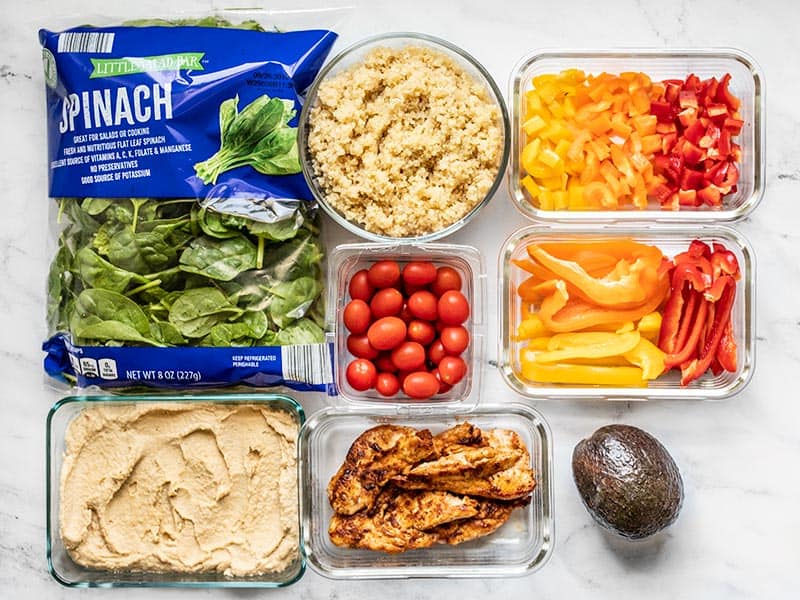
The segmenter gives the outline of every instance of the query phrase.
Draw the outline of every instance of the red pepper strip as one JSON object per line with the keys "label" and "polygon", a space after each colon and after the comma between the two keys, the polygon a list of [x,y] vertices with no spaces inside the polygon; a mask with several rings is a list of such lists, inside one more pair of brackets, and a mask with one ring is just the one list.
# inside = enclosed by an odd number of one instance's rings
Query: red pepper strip
{"label": "red pepper strip", "polygon": [[688,254],[694,258],[706,257],[707,258],[711,256],[711,248],[705,243],[696,239],[691,242],[688,250]]}
{"label": "red pepper strip", "polygon": [[689,336],[689,332],[692,325],[696,320],[695,314],[700,310],[698,302],[701,298],[699,294],[692,289],[684,290],[684,302],[685,306],[680,321],[679,331],[676,340],[676,349],[680,350],[684,347]]}
{"label": "red pepper strip", "polygon": [[[696,316],[695,319],[690,321],[688,311],[684,318],[684,324],[691,322],[691,333],[688,338],[682,346],[679,345],[680,350],[673,354],[667,354],[664,359],[665,369],[670,369],[675,366],[680,365],[692,359],[696,358],[696,351],[701,333],[705,327],[706,314],[710,303],[700,298]],[[692,293],[692,298],[698,298],[700,294]]]}
{"label": "red pepper strip", "polygon": [[735,339],[733,335],[731,321],[728,320],[725,327],[721,341],[717,350],[716,357],[719,363],[724,370],[731,372],[737,371],[737,348]]}
{"label": "red pepper strip", "polygon": [[715,251],[711,258],[712,275],[715,280],[723,274],[732,275],[737,281],[740,277],[740,271],[738,261],[734,253],[722,247],[718,248],[715,243]]}
{"label": "red pepper strip", "polygon": [[659,335],[658,347],[669,355],[678,352],[677,344],[684,301],[683,293],[684,287],[688,282],[690,288],[698,292],[704,292],[706,285],[702,273],[691,264],[685,263],[674,267],[671,278],[671,292],[662,315],[662,323]]}
{"label": "red pepper strip", "polygon": [[690,361],[682,370],[681,385],[687,385],[704,374],[710,367],[729,321],[732,310],[736,284],[734,278],[728,275],[722,275],[719,280],[727,282],[717,304],[712,328],[698,357]]}
{"label": "red pepper strip", "polygon": [[728,283],[727,279],[733,277],[730,275],[722,275],[713,281],[713,283],[702,293],[705,299],[711,302],[717,302],[727,287]]}

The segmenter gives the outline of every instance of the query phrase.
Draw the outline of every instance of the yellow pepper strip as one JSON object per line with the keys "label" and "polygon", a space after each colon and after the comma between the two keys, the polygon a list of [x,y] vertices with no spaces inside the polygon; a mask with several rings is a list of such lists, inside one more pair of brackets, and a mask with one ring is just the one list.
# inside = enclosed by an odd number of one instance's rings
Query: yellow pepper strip
{"label": "yellow pepper strip", "polygon": [[651,341],[655,342],[659,335],[661,327],[662,317],[659,312],[653,312],[643,317],[637,324],[637,330],[641,333],[643,337]]}
{"label": "yellow pepper strip", "polygon": [[638,331],[620,334],[598,332],[594,333],[583,333],[567,334],[569,337],[562,346],[558,340],[551,339],[548,348],[554,346],[561,349],[544,352],[536,353],[534,360],[540,363],[552,363],[584,358],[601,358],[621,355],[634,349],[640,341],[640,335]]}
{"label": "yellow pepper strip", "polygon": [[624,358],[642,369],[643,378],[647,380],[655,379],[663,373],[665,369],[665,353],[662,351],[649,340],[642,338],[635,348],[623,354]]}
{"label": "yellow pepper strip", "polygon": [[613,357],[591,358],[572,359],[567,363],[563,363],[561,364],[576,365],[605,366],[609,367],[616,366],[625,366],[629,367],[632,366],[631,362],[627,360],[622,356],[611,356]]}
{"label": "yellow pepper strip", "polygon": [[536,362],[522,360],[522,375],[526,380],[542,383],[579,384],[594,385],[631,386],[645,386],[642,369],[637,367],[580,365],[566,364],[541,364]]}
{"label": "yellow pepper strip", "polygon": [[517,341],[524,340],[529,340],[535,338],[544,336],[548,333],[541,320],[538,316],[534,315],[521,321],[518,326],[517,333]]}

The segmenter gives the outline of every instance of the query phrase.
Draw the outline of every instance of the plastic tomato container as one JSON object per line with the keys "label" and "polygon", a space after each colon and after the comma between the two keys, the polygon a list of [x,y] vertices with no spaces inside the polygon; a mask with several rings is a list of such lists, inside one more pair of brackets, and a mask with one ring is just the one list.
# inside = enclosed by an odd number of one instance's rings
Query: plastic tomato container
{"label": "plastic tomato container", "polygon": [[[192,405],[227,404],[257,405],[284,411],[290,416],[299,433],[305,418],[303,408],[293,399],[284,395],[265,394],[261,395],[132,396],[123,398],[108,396],[78,396],[66,397],[55,404],[48,413],[46,434],[47,506],[46,549],[49,573],[57,581],[66,587],[172,587],[209,588],[272,588],[288,586],[298,581],[305,573],[305,563],[301,554],[302,534],[299,535],[297,550],[286,569],[281,572],[252,577],[227,577],[221,573],[211,572],[202,573],[152,572],[129,570],[107,570],[86,568],[73,561],[60,536],[61,479],[63,458],[66,448],[66,437],[70,423],[85,409],[102,408],[122,411],[146,404],[187,404]],[[296,530],[300,530],[299,512]]]}
{"label": "plastic tomato container", "polygon": [[[515,391],[529,398],[632,400],[663,399],[719,400],[735,395],[744,389],[751,379],[755,365],[755,258],[750,243],[736,231],[726,226],[705,225],[691,228],[677,225],[654,225],[646,229],[627,226],[585,225],[568,225],[529,226],[519,230],[507,239],[500,253],[499,306],[502,312],[499,368],[507,384]],[[737,370],[714,376],[709,372],[685,387],[680,386],[680,371],[673,370],[649,382],[646,388],[542,383],[529,380],[523,376],[520,361],[520,351],[526,343],[516,340],[515,336],[521,317],[522,300],[516,292],[519,284],[530,275],[510,261],[527,257],[526,247],[531,243],[571,242],[597,238],[608,239],[631,238],[635,241],[659,247],[665,256],[670,258],[686,250],[692,240],[698,239],[708,244],[719,242],[734,253],[739,263],[741,277],[737,283],[731,321],[737,348]]]}
{"label": "plastic tomato container", "polygon": [[[511,196],[518,209],[526,216],[536,221],[555,222],[628,222],[632,221],[702,223],[733,221],[745,217],[755,208],[763,196],[765,181],[765,97],[763,72],[751,56],[737,49],[676,49],[562,50],[537,50],[522,59],[515,67],[510,81],[511,143],[512,151],[508,173]],[[520,182],[525,173],[519,160],[527,139],[522,126],[525,113],[525,93],[532,88],[532,77],[544,74],[556,74],[566,69],[579,69],[589,74],[633,72],[644,72],[654,81],[672,78],[684,78],[693,72],[702,79],[731,74],[730,91],[741,100],[740,113],[744,123],[741,134],[733,139],[742,147],[742,161],[739,165],[740,175],[737,191],[723,198],[721,207],[682,207],[676,211],[662,209],[657,201],[651,199],[647,209],[626,208],[605,211],[545,210],[536,207]]]}
{"label": "plastic tomato container", "polygon": [[[381,579],[420,577],[443,578],[478,578],[522,576],[541,568],[552,554],[554,540],[552,462],[552,446],[550,430],[542,415],[530,407],[513,402],[500,405],[483,406],[457,414],[438,408],[427,411],[404,411],[403,415],[380,412],[329,409],[313,414],[300,432],[301,510],[303,546],[307,563],[320,574],[333,579]],[[490,535],[457,545],[437,544],[431,547],[392,554],[361,549],[344,548],[334,545],[329,538],[328,528],[333,512],[327,496],[327,485],[342,463],[351,444],[364,431],[379,424],[393,424],[429,429],[434,435],[465,420],[485,430],[493,428],[511,429],[519,434],[529,451],[536,484],[529,505],[513,510],[509,520]]]}
{"label": "plastic tomato container", "polygon": [[[483,258],[478,250],[469,246],[449,244],[391,244],[364,243],[341,245],[332,250],[328,259],[327,335],[334,348],[334,378],[340,399],[352,406],[372,406],[389,403],[405,403],[417,405],[453,405],[470,406],[477,402],[480,388],[485,338],[486,309],[485,268]],[[401,266],[411,261],[432,262],[436,267],[449,266],[459,273],[462,283],[461,291],[469,302],[470,314],[464,325],[470,336],[469,346],[461,356],[467,364],[467,375],[449,391],[426,400],[414,400],[401,391],[393,397],[383,397],[376,390],[358,391],[349,384],[345,374],[348,364],[356,358],[347,349],[348,332],[343,323],[343,311],[349,300],[348,285],[353,275],[380,260],[396,260]]]}

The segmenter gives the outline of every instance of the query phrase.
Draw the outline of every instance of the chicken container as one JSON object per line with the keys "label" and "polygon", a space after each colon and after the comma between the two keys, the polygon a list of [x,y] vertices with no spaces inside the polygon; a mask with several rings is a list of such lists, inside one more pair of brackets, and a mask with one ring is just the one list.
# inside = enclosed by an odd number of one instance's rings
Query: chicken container
{"label": "chicken container", "polygon": [[[468,407],[476,404],[480,389],[485,338],[486,316],[486,274],[483,256],[478,250],[470,246],[451,244],[395,244],[362,243],[339,245],[331,251],[328,260],[327,332],[334,349],[334,371],[336,388],[341,402],[354,408],[395,403],[419,405]],[[348,290],[349,283],[355,274],[382,260],[396,261],[402,267],[413,261],[429,262],[438,267],[448,267],[457,273],[461,282],[461,291],[469,306],[469,316],[462,326],[468,331],[469,343],[461,355],[467,366],[466,375],[448,391],[423,400],[411,398],[401,390],[392,397],[381,396],[374,388],[363,391],[356,390],[347,380],[346,371],[348,364],[356,358],[348,349],[348,331],[343,322],[344,309],[351,300]],[[429,362],[423,370],[435,366]]]}
{"label": "chicken container", "polygon": [[[437,409],[415,410],[404,407],[394,411],[375,412],[329,409],[313,414],[301,431],[301,500],[303,543],[306,560],[314,570],[327,577],[335,579],[352,579],[505,577],[525,575],[543,567],[552,552],[554,540],[552,474],[552,447],[550,430],[542,415],[529,407],[513,401],[502,405],[482,405],[469,411],[456,414]],[[436,543],[432,546],[391,553],[334,545],[329,534],[329,525],[334,514],[327,492],[328,484],[342,464],[354,440],[365,431],[378,425],[400,425],[429,430],[434,435],[465,421],[484,431],[500,428],[514,431],[529,450],[535,483],[529,504],[514,509],[507,521],[490,535],[455,545]]]}
{"label": "chicken container", "polygon": [[[765,93],[763,72],[753,58],[738,49],[669,49],[567,50],[537,50],[523,58],[514,69],[510,82],[511,140],[512,153],[508,173],[511,196],[518,209],[526,216],[537,221],[573,223],[580,222],[628,222],[632,221],[702,223],[734,221],[748,215],[763,197],[765,181]],[[654,82],[669,79],[682,79],[693,73],[703,79],[731,74],[730,91],[742,101],[739,110],[743,126],[735,142],[741,146],[742,157],[738,164],[739,178],[736,190],[724,197],[720,206],[680,206],[679,210],[662,209],[657,200],[651,198],[644,209],[630,207],[605,210],[544,209],[534,203],[531,194],[522,183],[522,177],[526,174],[521,158],[528,137],[524,128],[526,108],[526,94],[532,87],[532,78],[545,74],[557,74],[568,69],[579,69],[587,74],[643,72]]]}
{"label": "chicken container", "polygon": [[[157,405],[173,407],[236,407],[248,405],[273,410],[282,415],[277,431],[299,431],[305,419],[302,406],[288,396],[267,394],[263,395],[151,396],[135,396],[122,399],[106,396],[78,396],[66,397],[55,404],[48,414],[46,435],[47,503],[46,550],[49,573],[57,582],[68,587],[179,587],[202,588],[271,588],[288,586],[298,581],[305,572],[305,564],[300,547],[297,495],[289,498],[285,511],[287,528],[295,531],[280,548],[279,561],[285,568],[255,576],[237,576],[215,571],[192,573],[175,571],[114,568],[89,568],[76,562],[64,543],[61,518],[64,510],[62,479],[64,462],[70,439],[70,426],[88,410],[102,409],[116,416]],[[169,519],[145,519],[138,524],[150,526],[147,535],[164,535],[163,556],[175,555],[190,564],[192,556],[183,556],[172,546],[173,536],[181,537],[181,529]],[[250,465],[256,474],[265,471],[255,466],[258,460],[272,460],[271,456],[259,455],[258,446],[246,448],[235,439],[240,437],[238,432],[226,438],[231,447],[241,446],[236,453],[236,459]],[[202,472],[203,457],[202,444],[183,447],[184,438],[170,445],[176,451],[182,452],[187,463],[193,459],[198,460],[198,472]],[[170,489],[165,489],[162,501],[171,505],[176,514],[180,514],[178,505],[187,500],[187,490],[170,483]],[[118,496],[135,496],[137,488],[146,489],[131,471],[130,477],[120,484],[112,499]],[[120,478],[124,463],[118,454],[112,460],[96,468],[110,470],[113,477]],[[107,525],[114,525],[118,519],[127,523],[137,520],[136,514],[130,512],[110,516]],[[108,436],[126,435],[129,430],[123,427],[101,434]],[[296,438],[292,441],[288,455],[296,461],[298,452]],[[97,507],[87,505],[83,510],[92,512],[92,519],[100,520]],[[224,485],[222,495],[215,500],[222,502],[234,496],[232,492],[224,493]],[[256,493],[259,477],[254,477],[250,492]],[[185,434],[207,435],[208,431],[192,430]],[[116,542],[130,546],[130,540],[117,538]],[[159,433],[158,426],[147,426],[146,430]],[[289,467],[292,479],[296,478],[297,468]],[[228,465],[229,472],[238,473],[237,467]],[[215,481],[208,481],[206,489],[213,489]]]}
{"label": "chicken container", "polygon": [[[755,256],[749,241],[738,232],[726,226],[706,225],[687,227],[676,225],[654,224],[647,228],[624,225],[555,225],[523,227],[509,237],[500,252],[498,289],[502,318],[501,335],[499,343],[499,367],[504,380],[516,392],[531,399],[572,399],[637,400],[660,399],[717,400],[730,397],[742,391],[750,381],[755,365]],[[525,378],[521,361],[521,352],[532,344],[531,338],[521,339],[519,328],[525,303],[519,293],[521,284],[531,276],[515,262],[529,259],[527,249],[530,244],[597,241],[619,241],[624,239],[655,246],[669,259],[687,251],[692,240],[699,240],[711,246],[717,242],[732,252],[738,263],[740,273],[736,284],[730,319],[735,347],[735,369],[714,375],[709,371],[686,386],[681,385],[681,370],[674,369],[638,386],[599,385],[588,382],[578,384],[544,383]],[[656,344],[660,335],[660,324],[652,336]],[[666,314],[666,301],[656,311]],[[598,359],[583,360],[583,364],[597,364]]]}

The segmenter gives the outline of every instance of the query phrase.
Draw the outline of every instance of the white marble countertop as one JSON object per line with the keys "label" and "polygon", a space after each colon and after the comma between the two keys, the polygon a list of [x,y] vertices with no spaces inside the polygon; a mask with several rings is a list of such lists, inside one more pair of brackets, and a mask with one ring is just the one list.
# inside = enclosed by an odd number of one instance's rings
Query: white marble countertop
{"label": "white marble countertop", "polygon": [[[343,25],[335,51],[362,37],[390,30],[422,31],[448,39],[477,56],[505,90],[511,69],[521,56],[538,47],[654,46],[659,47],[734,46],[749,52],[763,66],[767,83],[767,183],[765,198],[752,217],[736,225],[751,241],[757,254],[757,368],[750,386],[736,398],[719,403],[536,403],[551,424],[554,436],[556,541],[553,559],[538,573],[519,579],[475,581],[425,580],[366,582],[330,581],[309,570],[299,583],[284,590],[239,592],[215,590],[67,590],[49,578],[45,560],[44,437],[46,413],[57,396],[43,384],[40,344],[44,334],[44,281],[48,264],[43,77],[36,31],[41,26],[63,25],[65,15],[76,24],[89,20],[86,15],[158,15],[166,3],[150,0],[122,5],[100,0],[29,0],[25,3],[6,0],[0,10],[0,166],[5,191],[0,226],[0,376],[3,434],[0,438],[0,584],[1,598],[53,598],[272,597],[305,599],[371,597],[407,599],[510,597],[639,599],[644,593],[651,598],[796,598],[800,575],[800,477],[800,402],[793,396],[800,381],[800,274],[797,258],[800,253],[800,125],[794,105],[800,96],[796,46],[800,8],[792,1],[647,2],[643,1],[598,2],[366,1]],[[670,449],[683,473],[686,499],[679,521],[653,543],[630,544],[612,540],[595,525],[579,500],[568,466],[573,446],[599,426],[612,422],[631,423],[652,432]],[[477,246],[486,255],[490,282],[495,282],[497,253],[504,238],[527,221],[513,208],[505,185],[478,218],[449,240]],[[498,372],[487,363],[483,397],[512,398]],[[196,10],[209,4],[180,0],[169,6]],[[329,239],[346,240],[348,235],[328,222]],[[489,339],[496,339],[497,318],[489,318]],[[489,315],[497,315],[494,289],[490,289]],[[318,399],[300,397],[309,410],[319,405]],[[488,360],[496,359],[496,349],[489,345]]]}

